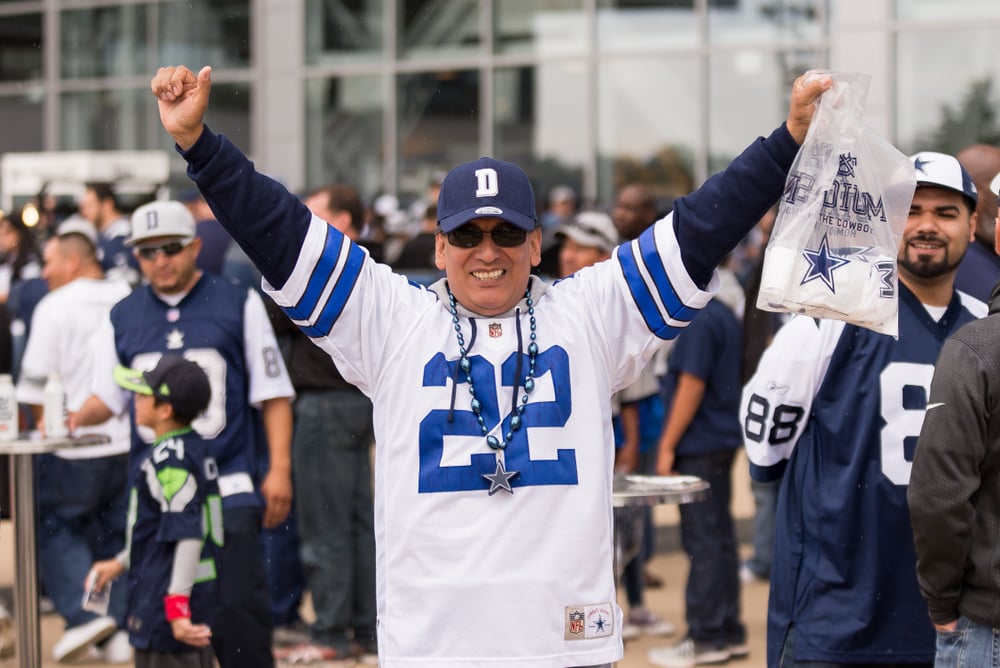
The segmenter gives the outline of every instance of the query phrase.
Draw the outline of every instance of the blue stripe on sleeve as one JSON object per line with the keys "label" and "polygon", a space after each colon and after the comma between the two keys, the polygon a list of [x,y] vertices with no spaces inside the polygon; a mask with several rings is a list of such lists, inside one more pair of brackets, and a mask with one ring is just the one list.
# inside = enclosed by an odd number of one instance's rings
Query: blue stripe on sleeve
{"label": "blue stripe on sleeve", "polygon": [[668,338],[667,333],[670,329],[662,317],[638,269],[633,252],[633,247],[631,243],[627,243],[620,246],[618,250],[618,259],[628,286],[631,293],[649,330],[661,338]]}
{"label": "blue stripe on sleeve", "polygon": [[654,234],[654,225],[641,234],[638,240],[641,256],[661,300],[671,318],[688,322],[696,315],[698,309],[691,309],[682,303],[674,290],[663,264],[662,258],[656,249],[656,240]]}
{"label": "blue stripe on sleeve", "polygon": [[309,336],[315,338],[326,337],[341,314],[347,301],[351,294],[363,267],[366,255],[360,246],[351,243],[347,259],[334,288],[313,327],[303,327],[302,331]]}
{"label": "blue stripe on sleeve", "polygon": [[307,320],[314,311],[329,279],[336,267],[343,243],[349,243],[343,235],[330,228],[327,232],[323,250],[318,261],[311,274],[305,291],[295,306],[284,308],[285,313],[293,320]]}

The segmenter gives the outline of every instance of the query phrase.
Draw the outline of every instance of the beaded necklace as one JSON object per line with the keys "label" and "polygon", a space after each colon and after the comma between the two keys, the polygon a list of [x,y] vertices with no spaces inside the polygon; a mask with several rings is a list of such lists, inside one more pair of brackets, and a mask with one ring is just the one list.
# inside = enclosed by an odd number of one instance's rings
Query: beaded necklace
{"label": "beaded necklace", "polygon": [[[512,494],[513,490],[510,484],[510,479],[518,475],[519,471],[506,471],[501,453],[507,447],[513,436],[523,425],[523,414],[530,395],[536,386],[534,377],[538,350],[534,309],[529,287],[525,292],[525,298],[529,321],[528,369],[523,378],[524,395],[517,401],[518,384],[514,388],[511,409],[507,416],[509,420],[509,429],[501,434],[502,440],[491,434],[482,414],[482,405],[477,396],[471,372],[471,360],[468,355],[453,293],[448,287],[449,305],[460,353],[459,367],[465,374],[471,397],[471,408],[489,447],[496,452],[497,467],[495,473],[482,475],[491,483],[488,495],[493,495],[497,490],[503,489]],[[520,380],[520,357],[518,357],[518,368],[515,374],[516,379]],[[500,420],[501,427],[506,418]]]}

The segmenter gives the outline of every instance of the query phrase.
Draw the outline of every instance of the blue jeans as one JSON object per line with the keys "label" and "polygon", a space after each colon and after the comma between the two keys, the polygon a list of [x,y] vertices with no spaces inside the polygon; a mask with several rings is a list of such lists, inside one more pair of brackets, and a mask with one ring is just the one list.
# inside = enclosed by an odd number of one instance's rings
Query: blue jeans
{"label": "blue jeans", "polygon": [[704,501],[680,505],[682,543],[691,563],[686,588],[686,618],[690,637],[695,640],[716,646],[742,644],[745,640],[745,629],[740,619],[740,588],[738,572],[739,564],[734,525],[730,510],[731,498],[731,471],[735,449],[698,455],[678,455],[675,460],[675,470],[681,474],[698,476],[710,483],[710,496]]}
{"label": "blue jeans", "polygon": [[293,465],[295,473],[295,497],[302,561],[316,616],[311,635],[315,642],[345,650],[351,633],[359,642],[374,644],[376,632],[375,551],[371,458],[372,428],[372,404],[358,391],[303,391],[295,401],[295,430],[293,442]]}
{"label": "blue jeans", "polygon": [[[124,548],[128,490],[128,455],[72,460],[45,454],[37,456],[35,464],[38,514],[37,550],[41,580],[56,609],[65,620],[69,629],[96,619],[97,615],[81,608],[85,580],[93,562],[114,557]],[[119,578],[112,587],[108,614],[123,628],[127,597],[126,578]]]}
{"label": "blue jeans", "polygon": [[[876,664],[854,663],[843,663],[820,661],[802,661],[796,660],[794,650],[794,638],[795,632],[794,628],[789,628],[781,650],[779,663],[777,668],[860,668],[864,666],[874,668],[930,668],[929,664],[917,663],[880,663]],[[985,667],[990,664],[973,664],[968,665]]]}
{"label": "blue jeans", "polygon": [[751,479],[751,490],[755,505],[755,513],[753,523],[753,555],[746,563],[747,567],[756,575],[763,578],[769,578],[773,556],[775,536],[775,518],[780,480],[769,482],[758,482]]}
{"label": "blue jeans", "polygon": [[958,621],[957,630],[950,632],[937,632],[936,643],[935,668],[1000,668],[1000,629],[979,624],[962,615]]}

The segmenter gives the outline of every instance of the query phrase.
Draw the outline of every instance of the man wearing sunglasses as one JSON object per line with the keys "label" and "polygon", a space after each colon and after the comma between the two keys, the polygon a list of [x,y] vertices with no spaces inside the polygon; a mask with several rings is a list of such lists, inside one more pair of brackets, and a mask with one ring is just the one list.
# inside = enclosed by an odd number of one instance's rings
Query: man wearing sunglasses
{"label": "man wearing sunglasses", "polygon": [[[268,528],[281,523],[289,512],[292,494],[290,452],[292,425],[291,397],[295,396],[260,295],[244,285],[199,270],[195,264],[201,245],[192,215],[180,201],[155,201],[137,208],[131,219],[132,233],[127,243],[134,251],[146,282],[115,306],[110,317],[96,335],[93,394],[70,420],[71,428],[128,412],[130,396],[116,384],[112,373],[117,364],[140,370],[151,370],[164,353],[180,354],[202,366],[212,383],[212,398],[207,410],[191,424],[208,443],[219,470],[219,486],[223,499],[224,542],[222,564],[220,624],[213,627],[213,646],[222,668],[273,665],[268,589],[258,541],[261,524]],[[133,423],[132,453],[145,449],[153,436]],[[269,458],[266,471],[259,462],[265,449]]]}
{"label": "man wearing sunglasses", "polygon": [[815,98],[831,85],[828,76],[796,81],[787,124],[753,145],[697,193],[678,200],[674,212],[604,262],[551,286],[529,275],[540,260],[540,234],[531,182],[518,166],[487,157],[457,166],[445,176],[439,196],[435,262],[447,276],[428,288],[415,287],[310,212],[281,184],[259,173],[234,145],[205,127],[212,68],[161,67],[150,84],[163,122],[188,164],[188,171],[225,227],[262,271],[265,290],[336,363],[343,376],[373,400],[376,449],[375,490],[379,661],[384,668],[424,665],[495,665],[548,668],[607,664],[622,657],[621,623],[612,568],[612,472],[611,393],[633,381],[648,359],[709,301],[717,287],[714,268],[782,192],[787,172],[812,119]]}

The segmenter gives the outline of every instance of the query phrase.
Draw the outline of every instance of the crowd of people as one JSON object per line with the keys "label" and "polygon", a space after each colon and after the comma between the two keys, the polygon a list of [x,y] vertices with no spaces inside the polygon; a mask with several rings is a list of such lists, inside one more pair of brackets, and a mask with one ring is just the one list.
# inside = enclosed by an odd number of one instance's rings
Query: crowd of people
{"label": "crowd of people", "polygon": [[[982,300],[1000,279],[995,233],[1000,152],[980,145],[955,156],[926,152],[911,156],[918,182],[898,253],[899,338],[841,322],[774,314],[755,307],[761,257],[789,169],[829,77],[801,77],[793,86],[787,120],[696,191],[675,200],[656,199],[655,184],[623,183],[608,210],[582,205],[572,188],[558,185],[539,209],[529,177],[514,164],[484,157],[435,177],[418,212],[365,201],[354,187],[337,183],[299,196],[256,170],[238,148],[206,126],[212,71],[159,69],[151,84],[163,126],[174,140],[197,190],[124,213],[110,184],[88,184],[75,214],[44,230],[26,228],[15,211],[0,220],[0,291],[12,332],[0,368],[14,375],[25,428],[43,424],[45,381],[58,376],[66,387],[67,423],[72,432],[102,434],[106,443],[38,456],[38,553],[41,584],[66,626],[53,651],[60,663],[85,657],[140,666],[271,666],[367,657],[388,668],[416,665],[606,666],[620,659],[628,638],[673,635],[677,628],[646,602],[654,528],[647,508],[638,553],[614,573],[611,486],[614,473],[698,475],[712,484],[707,500],[681,505],[680,537],[691,564],[685,587],[685,631],[675,643],[649,651],[651,665],[680,668],[746,657],[749,652],[740,606],[740,579],[770,579],[766,665],[775,668],[832,668],[855,665],[928,666],[949,656],[989,656],[1000,590],[992,562],[995,460],[993,319]],[[741,564],[731,506],[735,455],[746,447],[757,505],[753,556]],[[88,587],[111,594],[103,611],[83,604]],[[316,617],[309,625],[298,616],[306,590]]]}

